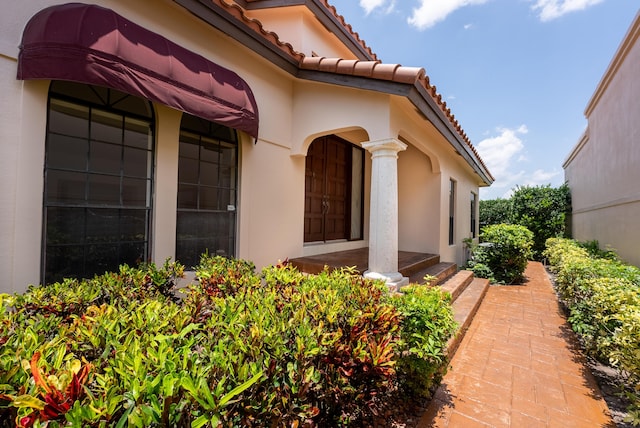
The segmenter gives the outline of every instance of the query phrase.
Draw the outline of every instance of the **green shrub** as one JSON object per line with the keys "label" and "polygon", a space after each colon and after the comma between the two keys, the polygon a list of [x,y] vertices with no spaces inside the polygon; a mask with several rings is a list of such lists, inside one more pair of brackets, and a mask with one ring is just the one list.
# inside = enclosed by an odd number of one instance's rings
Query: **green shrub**
{"label": "green shrub", "polygon": [[479,222],[481,227],[497,224],[507,224],[511,223],[512,213],[512,204],[511,199],[506,199],[499,198],[491,200],[480,200],[479,205]]}
{"label": "green shrub", "polygon": [[480,238],[484,245],[473,246],[471,259],[468,268],[479,276],[488,278],[494,282],[508,284],[513,284],[521,281],[528,262],[532,256],[533,234],[523,226],[508,224],[500,224],[483,227]]}
{"label": "green shrub", "polygon": [[392,302],[402,316],[401,340],[398,346],[398,358],[397,368],[399,381],[404,393],[410,396],[428,399],[446,371],[447,366],[446,345],[449,338],[453,335],[457,326],[453,317],[450,294],[444,292],[438,287],[432,287],[416,285],[410,285],[402,289],[402,294],[394,295]]}
{"label": "green shrub", "polygon": [[640,269],[620,262],[617,256],[605,253],[605,258],[599,258],[602,252],[593,250],[594,243],[585,244],[566,239],[554,238],[547,241],[545,255],[553,265],[553,269],[556,273],[556,284],[559,296],[569,311],[569,321],[573,329],[579,336],[588,354],[617,368],[621,376],[627,380],[625,392],[631,401],[630,413],[630,421],[640,425],[640,354],[638,350],[640,343]]}
{"label": "green shrub", "polygon": [[571,212],[571,198],[569,186],[566,183],[556,189],[548,185],[538,186],[517,186],[511,198],[511,223],[522,225],[533,233],[533,255],[534,259],[541,259],[547,238],[565,236],[566,228],[566,215]]}
{"label": "green shrub", "polygon": [[[285,263],[256,273],[251,262],[204,256],[196,270],[198,281],[183,290],[184,298],[175,298],[175,281],[182,272],[180,264],[165,263],[161,269],[149,264],[136,268],[123,266],[118,273],[108,273],[90,280],[68,280],[45,287],[31,287],[24,295],[0,295],[0,422],[0,426],[127,426],[136,427],[159,426],[191,427],[210,426],[345,426],[362,424],[394,401],[388,399],[393,391],[411,390],[405,366],[421,366],[421,385],[432,386],[445,363],[442,351],[450,332],[451,309],[446,298],[432,291],[407,293],[417,300],[391,298],[383,284],[367,280],[349,270],[325,271],[318,275],[304,275]],[[405,365],[406,357],[415,359]]]}

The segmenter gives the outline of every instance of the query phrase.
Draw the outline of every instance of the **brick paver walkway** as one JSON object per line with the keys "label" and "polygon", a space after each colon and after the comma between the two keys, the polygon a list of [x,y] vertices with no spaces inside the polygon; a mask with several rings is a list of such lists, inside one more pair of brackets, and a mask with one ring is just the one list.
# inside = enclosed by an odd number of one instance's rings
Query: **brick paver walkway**
{"label": "brick paver walkway", "polygon": [[608,409],[576,343],[575,337],[567,325],[544,267],[540,263],[531,262],[525,273],[528,282],[520,286],[491,287],[451,363],[451,367],[429,408],[421,420],[420,427],[456,428],[491,427],[585,427],[615,427],[609,415]]}

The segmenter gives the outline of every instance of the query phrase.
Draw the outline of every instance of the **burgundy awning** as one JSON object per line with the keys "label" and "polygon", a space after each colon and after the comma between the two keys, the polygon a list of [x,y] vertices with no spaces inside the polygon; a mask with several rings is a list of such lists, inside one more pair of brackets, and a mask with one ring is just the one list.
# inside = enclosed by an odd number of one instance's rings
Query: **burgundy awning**
{"label": "burgundy awning", "polygon": [[250,88],[237,74],[214,63],[168,40],[162,36],[144,28],[103,7],[76,3],[70,3],[47,8],[34,15],[24,30],[18,63],[18,79],[38,79],[67,80],[109,87],[146,98],[247,133],[257,138],[259,122],[257,104]]}

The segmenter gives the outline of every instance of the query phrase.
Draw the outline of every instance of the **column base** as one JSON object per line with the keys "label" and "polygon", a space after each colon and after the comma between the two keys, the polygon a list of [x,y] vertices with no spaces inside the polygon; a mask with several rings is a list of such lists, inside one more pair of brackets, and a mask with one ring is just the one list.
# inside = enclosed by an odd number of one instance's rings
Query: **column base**
{"label": "column base", "polygon": [[387,286],[391,292],[395,292],[399,291],[401,287],[409,284],[409,278],[403,276],[399,272],[389,273],[382,273],[367,271],[365,271],[363,275],[366,279],[380,280],[384,281]]}

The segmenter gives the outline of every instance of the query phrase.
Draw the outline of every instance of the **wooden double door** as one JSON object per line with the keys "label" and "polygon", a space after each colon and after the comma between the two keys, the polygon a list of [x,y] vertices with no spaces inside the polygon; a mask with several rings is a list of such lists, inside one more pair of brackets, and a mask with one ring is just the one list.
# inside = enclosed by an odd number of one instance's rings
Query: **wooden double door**
{"label": "wooden double door", "polygon": [[321,242],[346,239],[351,239],[352,158],[354,147],[349,143],[335,136],[325,136],[316,140],[311,144],[306,158],[305,179],[305,199],[304,242]]}

